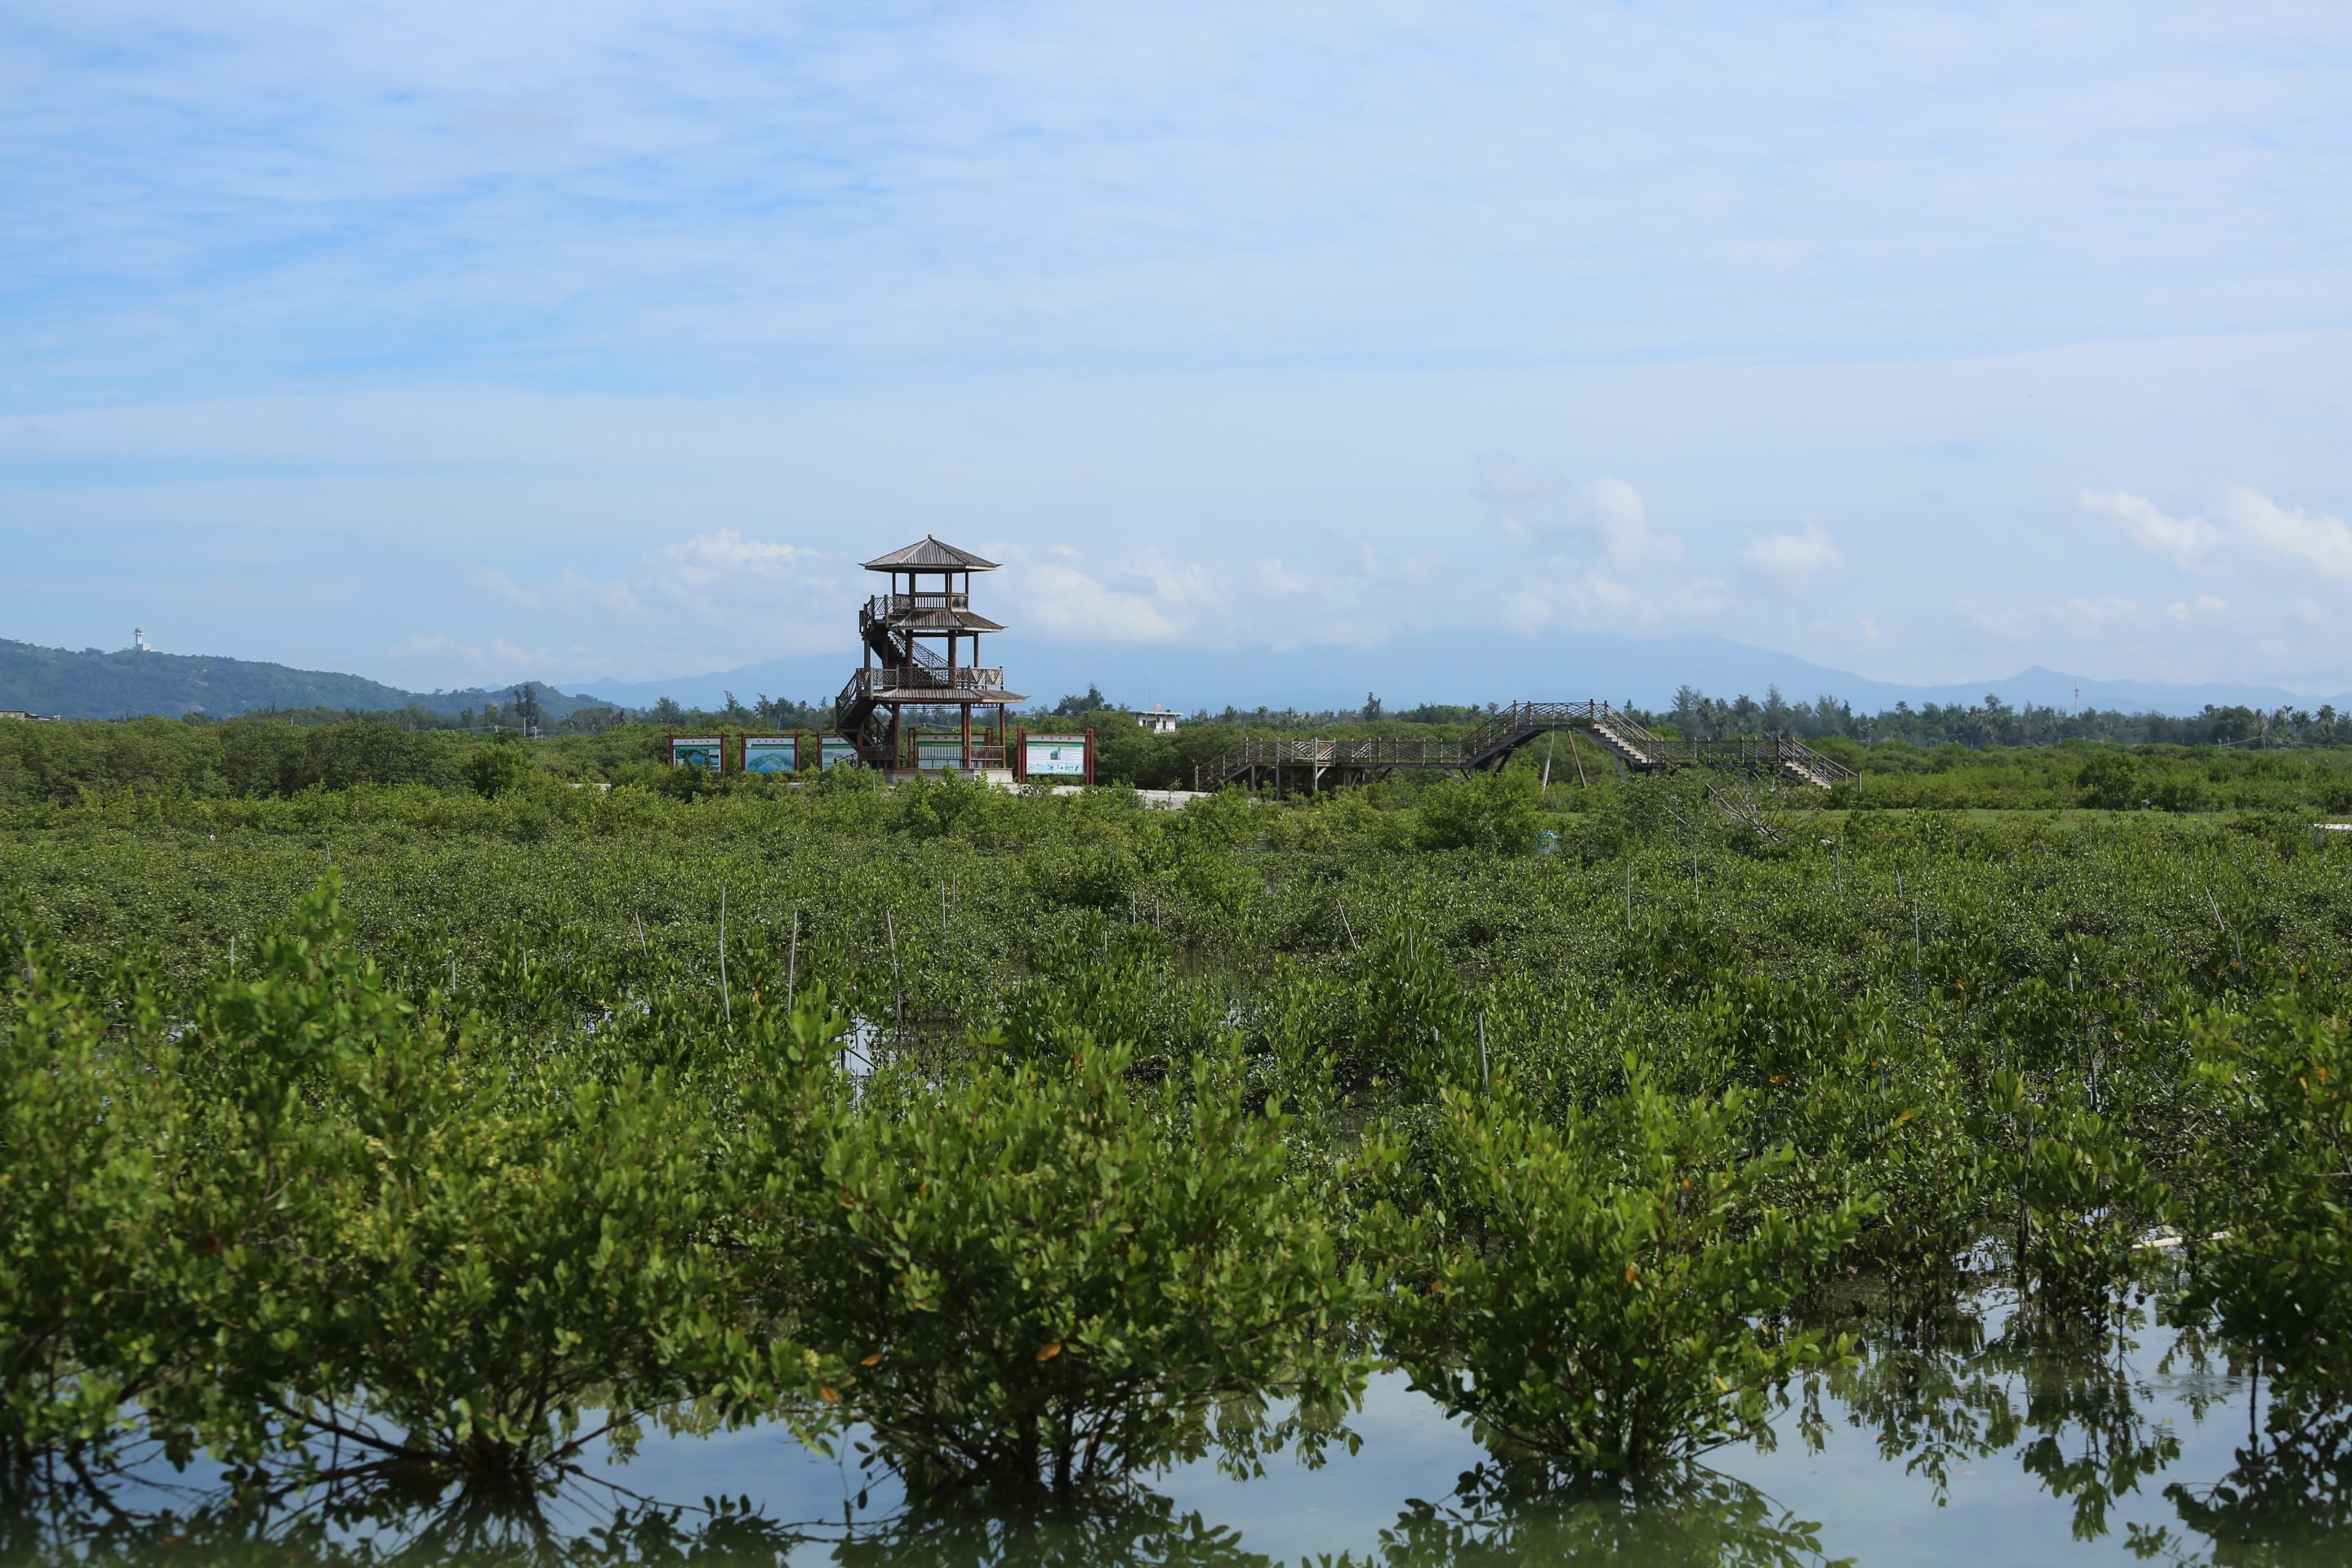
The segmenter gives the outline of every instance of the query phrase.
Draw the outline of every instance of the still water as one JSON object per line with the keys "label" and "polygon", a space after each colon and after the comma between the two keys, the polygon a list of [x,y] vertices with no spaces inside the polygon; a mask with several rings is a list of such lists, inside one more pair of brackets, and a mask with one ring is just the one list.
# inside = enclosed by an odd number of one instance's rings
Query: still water
{"label": "still water", "polygon": [[290,1498],[259,1519],[226,1507],[205,1474],[152,1468],[110,1487],[105,1502],[58,1488],[20,1500],[0,1528],[6,1559],[223,1563],[521,1561],[588,1563],[683,1561],[817,1563],[1267,1563],[1498,1564],[1579,1558],[1629,1563],[2088,1564],[2137,1563],[2290,1565],[2352,1563],[2352,1426],[2338,1413],[2273,1433],[2263,1387],[2249,1373],[2145,1322],[2097,1336],[2044,1333],[1992,1292],[1865,1341],[1863,1365],[1791,1390],[1771,1445],[1723,1449],[1645,1495],[1533,1500],[1500,1493],[1480,1477],[1481,1451],[1398,1374],[1377,1377],[1350,1424],[1361,1445],[1315,1469],[1277,1458],[1260,1479],[1234,1480],[1207,1464],[1181,1467],[1066,1515],[910,1511],[889,1482],[803,1447],[776,1427],[645,1442],[625,1464],[605,1454],[545,1497],[520,1502],[431,1490]]}

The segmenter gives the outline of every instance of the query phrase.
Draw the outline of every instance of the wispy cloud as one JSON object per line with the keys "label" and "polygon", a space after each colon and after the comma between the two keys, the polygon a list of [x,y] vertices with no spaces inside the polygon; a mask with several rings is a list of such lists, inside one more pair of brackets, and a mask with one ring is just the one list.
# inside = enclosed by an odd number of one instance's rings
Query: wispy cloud
{"label": "wispy cloud", "polygon": [[2283,505],[2258,490],[2240,485],[2222,488],[2211,517],[2200,514],[2169,515],[2147,498],[2124,491],[2083,491],[2077,500],[2084,510],[2114,521],[2138,548],[2168,558],[2183,570],[2267,571],[2284,564],[2337,582],[2352,581],[2352,527],[2334,515]]}
{"label": "wispy cloud", "polygon": [[1572,552],[1626,578],[1672,571],[1682,563],[1685,549],[1679,537],[1652,529],[1646,502],[1638,489],[1624,479],[1605,476],[1578,484],[1555,467],[1523,464],[1513,453],[1483,453],[1475,461],[1475,489],[1497,533],[1528,553]]}
{"label": "wispy cloud", "polygon": [[541,582],[520,581],[503,571],[475,564],[464,574],[471,585],[517,612],[584,634],[578,643],[527,648],[499,636],[486,651],[440,637],[413,637],[397,650],[401,658],[423,658],[445,651],[475,667],[557,664],[584,673],[682,673],[841,648],[864,588],[855,563],[800,545],[751,538],[722,529],[649,550],[623,575],[599,579],[568,565]]}
{"label": "wispy cloud", "polygon": [[1741,574],[1780,598],[1794,598],[1804,591],[1822,574],[1842,564],[1844,559],[1813,517],[1805,516],[1799,531],[1750,540],[1738,553]]}
{"label": "wispy cloud", "polygon": [[220,0],[197,23],[163,0],[89,0],[13,26],[0,53],[0,240],[10,255],[11,394],[340,384],[383,375],[517,376],[551,385],[776,384],[820,365],[1360,361],[1368,353],[1461,362],[2018,342],[2021,333],[2220,330],[2332,311],[2351,228],[2336,177],[2351,128],[2340,22],[2294,7],[2128,14],[2133,47],[2113,47],[2125,10],[2003,0],[1960,14],[1924,0],[1832,15],[1796,3],[1713,9],[1078,4],[746,7],[729,0],[317,6]]}

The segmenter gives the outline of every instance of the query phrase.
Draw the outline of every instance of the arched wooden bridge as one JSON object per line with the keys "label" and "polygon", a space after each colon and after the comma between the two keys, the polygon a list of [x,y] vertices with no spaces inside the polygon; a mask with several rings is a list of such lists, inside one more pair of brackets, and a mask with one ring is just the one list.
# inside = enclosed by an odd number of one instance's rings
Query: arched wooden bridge
{"label": "arched wooden bridge", "polygon": [[1562,731],[1579,732],[1595,742],[1625,772],[1644,773],[1693,766],[1775,776],[1826,790],[1853,773],[1790,738],[1687,740],[1654,734],[1604,700],[1578,702],[1514,702],[1470,736],[1451,741],[1287,739],[1247,742],[1195,768],[1195,789],[1213,790],[1235,782],[1286,791],[1361,784],[1392,769],[1435,769],[1467,773],[1501,767],[1516,751],[1537,738]]}

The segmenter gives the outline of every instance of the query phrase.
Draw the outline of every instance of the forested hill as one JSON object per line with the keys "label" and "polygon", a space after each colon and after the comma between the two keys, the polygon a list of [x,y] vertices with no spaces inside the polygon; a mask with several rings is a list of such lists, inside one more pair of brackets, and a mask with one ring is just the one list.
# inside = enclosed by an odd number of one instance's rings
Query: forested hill
{"label": "forested hill", "polygon": [[[446,714],[506,698],[503,690],[418,695],[354,675],[297,669],[273,663],[142,651],[63,650],[0,638],[0,706],[70,718],[107,719],[150,714],[175,717],[196,711],[221,718],[263,709],[321,709],[365,711],[395,710],[415,704]],[[538,693],[547,715],[559,719],[583,701],[544,688]]]}

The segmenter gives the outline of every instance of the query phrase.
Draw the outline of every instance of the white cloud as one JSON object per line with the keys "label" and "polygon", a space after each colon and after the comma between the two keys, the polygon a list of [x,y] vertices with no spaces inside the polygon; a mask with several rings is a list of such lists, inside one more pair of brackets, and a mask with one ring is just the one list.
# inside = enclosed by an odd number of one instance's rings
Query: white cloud
{"label": "white cloud", "polygon": [[1491,452],[1476,458],[1475,493],[1486,509],[1491,525],[1514,545],[1530,553],[1578,553],[1622,582],[1670,573],[1684,565],[1685,552],[1680,537],[1652,529],[1645,499],[1631,482],[1607,475],[1576,487],[1557,468],[1524,465],[1509,452]]}
{"label": "white cloud", "polygon": [[2306,565],[2323,575],[2337,581],[2352,581],[2352,528],[2336,516],[2281,506],[2256,489],[2235,486],[2224,488],[2219,509],[2231,539],[2252,552]]}
{"label": "white cloud", "polygon": [[1009,576],[1005,585],[1013,608],[995,617],[1017,629],[1061,640],[1095,639],[1120,643],[1161,643],[1175,640],[1184,630],[1176,616],[1159,603],[1152,585],[1114,587],[1067,561],[1073,552],[1051,561],[1007,566]]}
{"label": "white cloud", "polygon": [[2285,563],[2337,581],[2352,581],[2352,527],[2336,516],[2282,506],[2257,489],[2231,485],[2221,489],[2215,521],[2201,515],[2171,516],[2147,498],[2122,491],[2082,491],[2077,501],[2085,510],[2113,519],[2139,548],[2167,557],[2183,570],[2214,567],[2254,573]]}
{"label": "white cloud", "polygon": [[1801,518],[1801,531],[1751,540],[1738,553],[1742,574],[1778,596],[1790,599],[1801,594],[1819,574],[1843,564],[1843,558],[1812,516]]}
{"label": "white cloud", "polygon": [[2136,545],[2153,552],[2168,556],[2184,569],[2193,566],[2216,540],[2216,531],[2202,517],[2173,518],[2161,511],[2149,500],[2123,491],[2100,492],[2084,489],[2076,499],[2083,509],[2116,521]]}
{"label": "white cloud", "polygon": [[674,670],[696,670],[840,648],[866,588],[854,564],[807,547],[751,538],[733,530],[718,530],[646,552],[625,574],[609,580],[593,579],[569,564],[541,583],[519,582],[503,571],[478,565],[466,571],[467,581],[521,612],[591,636],[594,641],[525,648],[499,633],[486,650],[439,637],[413,637],[398,650],[402,657],[453,656],[476,668],[489,664],[542,668],[558,658],[565,667],[615,666],[633,671],[650,666]]}
{"label": "white cloud", "polygon": [[1632,577],[1670,571],[1682,565],[1685,553],[1682,540],[1672,534],[1654,532],[1650,528],[1646,502],[1632,483],[1604,476],[1582,488],[1580,510],[1570,512],[1570,531],[1599,549],[1602,558],[1619,572]]}

